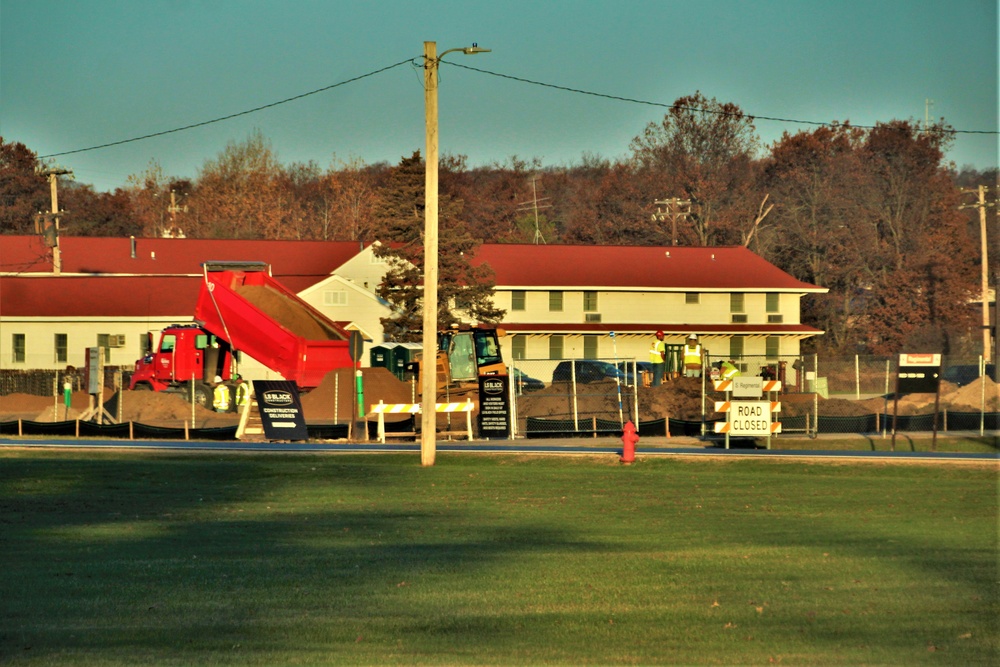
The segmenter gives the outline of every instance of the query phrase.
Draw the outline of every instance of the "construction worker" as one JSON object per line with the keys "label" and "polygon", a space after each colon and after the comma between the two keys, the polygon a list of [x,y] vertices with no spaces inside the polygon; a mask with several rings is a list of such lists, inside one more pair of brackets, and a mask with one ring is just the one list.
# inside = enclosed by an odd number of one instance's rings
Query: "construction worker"
{"label": "construction worker", "polygon": [[229,388],[223,384],[221,376],[215,375],[213,382],[213,409],[217,412],[228,412],[230,403],[230,399]]}
{"label": "construction worker", "polygon": [[649,352],[649,360],[652,365],[653,371],[652,386],[658,386],[661,384],[664,374],[666,351],[666,346],[664,340],[664,332],[660,330],[655,333],[655,339],[652,343]]}
{"label": "construction worker", "polygon": [[685,377],[692,377],[696,378],[701,377],[703,366],[703,358],[704,352],[702,347],[699,342],[696,334],[691,333],[688,337],[685,345],[683,349],[683,356]]}
{"label": "construction worker", "polygon": [[250,395],[250,389],[249,384],[244,381],[241,375],[237,374],[234,378],[235,383],[234,390],[234,407],[237,412],[241,411],[249,401]]}
{"label": "construction worker", "polygon": [[730,380],[742,374],[732,360],[727,360],[719,362],[720,378],[723,380]]}

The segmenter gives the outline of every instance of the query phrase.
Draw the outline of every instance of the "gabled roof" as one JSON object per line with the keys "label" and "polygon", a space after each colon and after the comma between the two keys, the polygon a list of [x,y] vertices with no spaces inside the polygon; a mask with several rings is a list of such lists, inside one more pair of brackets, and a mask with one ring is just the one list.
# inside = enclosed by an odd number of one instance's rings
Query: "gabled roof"
{"label": "gabled roof", "polygon": [[488,263],[494,270],[498,289],[535,289],[571,290],[612,288],[681,291],[752,291],[827,292],[825,288],[800,281],[742,246],[697,247],[669,246],[644,247],[510,244],[483,244],[476,253],[475,263]]}
{"label": "gabled roof", "polygon": [[[271,265],[272,274],[293,291],[298,291],[333,273],[336,269],[355,256],[363,248],[358,242],[320,241],[240,240],[152,238],[80,237],[60,237],[61,274],[107,275],[112,274],[147,275],[202,275],[201,263],[208,261],[263,261]],[[52,254],[38,236],[13,236],[0,236],[0,274],[52,274]]]}
{"label": "gabled roof", "polygon": [[186,315],[192,319],[202,280],[201,276],[102,276],[14,277],[0,276],[0,317],[83,318],[105,317],[110,318],[176,318]]}

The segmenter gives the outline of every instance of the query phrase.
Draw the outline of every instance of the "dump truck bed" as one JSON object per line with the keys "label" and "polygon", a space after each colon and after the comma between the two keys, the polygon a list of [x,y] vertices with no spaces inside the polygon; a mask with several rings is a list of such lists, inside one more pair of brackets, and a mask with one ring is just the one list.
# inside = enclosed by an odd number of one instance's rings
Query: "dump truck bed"
{"label": "dump truck bed", "polygon": [[266,263],[206,262],[204,266],[204,279],[195,310],[195,320],[207,330],[229,342],[233,348],[249,355],[304,389],[317,387],[330,370],[354,365],[350,358],[347,332],[273,278]]}

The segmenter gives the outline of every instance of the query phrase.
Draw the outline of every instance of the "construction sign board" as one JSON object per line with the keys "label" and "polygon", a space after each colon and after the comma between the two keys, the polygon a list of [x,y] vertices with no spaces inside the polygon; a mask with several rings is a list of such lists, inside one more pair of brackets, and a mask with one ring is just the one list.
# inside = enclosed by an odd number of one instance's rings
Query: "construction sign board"
{"label": "construction sign board", "polygon": [[903,394],[912,393],[937,393],[939,389],[941,366],[941,354],[900,354],[898,373],[898,392]]}
{"label": "construction sign board", "polygon": [[731,404],[729,424],[730,423],[730,435],[753,436],[767,436],[772,433],[771,412],[771,401],[737,401],[733,400]]}

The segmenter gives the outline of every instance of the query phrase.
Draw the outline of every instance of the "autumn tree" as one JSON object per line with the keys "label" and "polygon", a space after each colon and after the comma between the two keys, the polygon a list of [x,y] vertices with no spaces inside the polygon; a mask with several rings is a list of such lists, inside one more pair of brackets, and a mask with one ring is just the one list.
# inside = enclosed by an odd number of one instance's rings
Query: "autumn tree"
{"label": "autumn tree", "polygon": [[[949,353],[970,330],[974,314],[968,305],[976,291],[976,246],[969,234],[965,216],[959,210],[960,194],[943,162],[945,151],[952,138],[951,128],[941,122],[925,129],[910,120],[881,123],[869,131],[860,153],[867,179],[858,193],[860,222],[874,241],[865,270],[871,286],[858,325],[868,333],[868,350],[878,354],[897,353],[917,339],[934,349],[917,350]],[[898,293],[909,293],[909,299],[901,300]]]}
{"label": "autumn tree", "polygon": [[296,213],[288,194],[287,180],[282,173],[282,168],[270,143],[259,131],[254,131],[244,142],[230,142],[217,159],[207,161],[200,171],[195,192],[192,196],[200,229],[198,233],[203,236],[225,238],[257,238],[276,239],[285,237],[285,225]]}
{"label": "autumn tree", "polygon": [[68,235],[79,236],[119,237],[126,236],[142,236],[142,226],[133,213],[130,195],[126,190],[119,188],[112,193],[96,192],[90,184],[78,184],[71,181],[59,193],[60,207],[64,207],[69,213],[62,226]]}
{"label": "autumn tree", "polygon": [[[378,295],[393,305],[394,314],[382,320],[385,339],[398,342],[421,340],[423,315],[424,217],[424,169],[419,151],[410,157],[402,159],[399,165],[393,170],[375,213],[378,226],[380,244],[375,248],[376,255],[387,259],[387,272],[377,291]],[[496,309],[492,302],[495,280],[489,265],[473,265],[471,261],[480,242],[467,232],[467,227],[459,218],[462,207],[450,197],[442,195],[439,199],[439,245],[438,324],[443,329],[466,318],[475,322],[496,323],[503,317],[504,311]]]}
{"label": "autumn tree", "polygon": [[770,224],[755,235],[755,250],[801,280],[829,288],[829,294],[810,296],[803,301],[803,316],[827,332],[822,343],[828,347],[839,350],[852,348],[855,342],[850,334],[858,294],[865,288],[864,272],[866,249],[872,242],[867,229],[859,229],[856,223],[856,195],[864,180],[859,152],[864,133],[845,124],[834,124],[811,132],[785,133],[762,162],[758,191],[767,192],[774,208],[769,215]]}
{"label": "autumn tree", "polygon": [[0,234],[26,234],[34,232],[34,219],[37,212],[50,210],[50,192],[47,179],[36,172],[40,164],[35,153],[19,142],[6,142],[0,136]]}
{"label": "autumn tree", "polygon": [[677,99],[660,123],[651,123],[631,143],[632,159],[637,169],[648,174],[659,191],[655,198],[677,197],[690,200],[692,204],[686,227],[678,233],[678,237],[690,244],[717,245],[740,243],[742,229],[746,226],[759,202],[758,194],[753,188],[753,166],[759,144],[753,121],[736,104],[719,102],[698,93]]}

